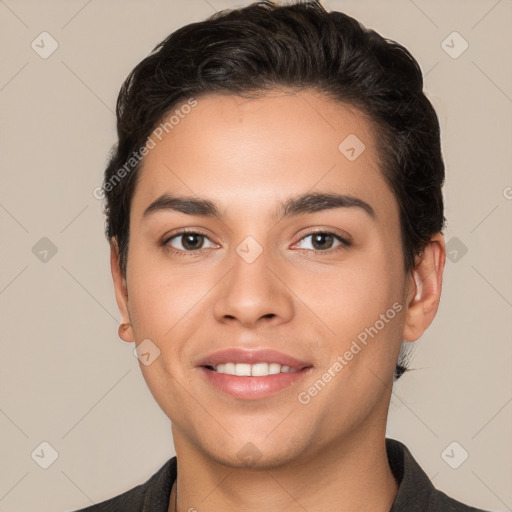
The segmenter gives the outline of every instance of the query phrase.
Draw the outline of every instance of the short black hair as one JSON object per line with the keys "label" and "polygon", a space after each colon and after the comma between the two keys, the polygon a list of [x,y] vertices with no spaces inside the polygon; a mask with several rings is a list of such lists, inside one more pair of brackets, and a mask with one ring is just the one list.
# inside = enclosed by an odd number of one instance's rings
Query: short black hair
{"label": "short black hair", "polygon": [[[122,85],[116,107],[118,141],[111,151],[102,189],[105,198],[106,234],[109,241],[116,240],[119,250],[119,261],[122,274],[126,277],[130,206],[143,159],[140,152],[155,128],[174,107],[190,99],[213,93],[254,97],[277,88],[287,88],[293,91],[309,89],[322,93],[330,99],[356,109],[370,122],[383,174],[399,205],[404,272],[409,273],[415,266],[415,258],[422,253],[432,236],[444,229],[442,186],[444,182],[444,165],[441,152],[439,123],[435,110],[423,91],[423,79],[420,67],[408,50],[394,41],[385,38],[344,13],[335,11],[329,12],[316,0],[304,1],[289,5],[280,5],[264,0],[239,9],[222,10],[203,21],[189,24],[173,32],[133,69]],[[402,356],[396,367],[394,378],[398,378],[408,369]]]}

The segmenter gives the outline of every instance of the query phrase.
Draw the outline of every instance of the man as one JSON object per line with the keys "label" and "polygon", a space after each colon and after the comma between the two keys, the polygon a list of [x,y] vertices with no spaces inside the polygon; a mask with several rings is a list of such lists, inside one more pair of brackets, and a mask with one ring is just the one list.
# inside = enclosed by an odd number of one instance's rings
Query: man
{"label": "man", "polygon": [[360,511],[476,511],[436,490],[403,443],[384,437],[392,383],[408,369],[400,352],[402,341],[415,342],[433,321],[439,304],[445,258],[442,188],[444,175],[437,115],[424,94],[420,67],[405,48],[378,35],[342,13],[327,13],[318,2],[281,6],[264,1],[239,10],[224,11],[203,22],[184,26],[166,39],[134,69],[121,88],[117,108],[119,140],[106,170],[103,188],[115,294],[123,321],[118,335],[136,346],[144,377],[156,401],[171,421],[176,455],[145,483],[86,511]]}

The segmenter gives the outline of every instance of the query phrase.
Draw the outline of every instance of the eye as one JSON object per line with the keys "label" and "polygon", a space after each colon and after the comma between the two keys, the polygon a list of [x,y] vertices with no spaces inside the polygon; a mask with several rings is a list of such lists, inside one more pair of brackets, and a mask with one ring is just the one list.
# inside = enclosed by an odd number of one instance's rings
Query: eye
{"label": "eye", "polygon": [[[303,247],[303,249],[310,250],[325,252],[334,249],[346,247],[350,247],[351,243],[347,240],[331,232],[318,231],[309,234],[300,239],[302,241],[311,238],[310,247]],[[332,245],[338,240],[338,245]]]}
{"label": "eye", "polygon": [[204,249],[203,245],[206,240],[210,241],[211,245],[210,247],[214,247],[214,245],[206,235],[198,232],[193,232],[183,231],[172,236],[166,239],[162,244],[171,252],[179,253],[188,252],[196,252],[201,249]]}
{"label": "eye", "polygon": [[[216,247],[216,245],[210,240],[208,236],[202,233],[193,231],[183,231],[165,239],[162,243],[166,250],[172,253],[183,255],[187,253],[199,252],[203,249]],[[331,232],[323,231],[318,231],[309,234],[301,238],[300,242],[310,239],[309,247],[301,247],[305,250],[311,250],[319,252],[328,252],[331,250],[341,249],[352,246],[351,242]],[[206,240],[211,244],[207,247],[203,247]]]}

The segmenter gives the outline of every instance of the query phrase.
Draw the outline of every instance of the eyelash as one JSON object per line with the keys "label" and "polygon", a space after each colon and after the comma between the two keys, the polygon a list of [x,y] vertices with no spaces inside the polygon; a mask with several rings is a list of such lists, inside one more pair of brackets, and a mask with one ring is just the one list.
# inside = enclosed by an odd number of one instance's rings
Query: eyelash
{"label": "eyelash", "polygon": [[[168,245],[171,240],[187,234],[191,234],[203,236],[209,240],[209,238],[206,234],[199,231],[188,230],[184,230],[165,239],[161,244],[167,252],[181,256],[193,255],[201,252],[203,250],[201,249],[191,251],[176,249]],[[317,234],[328,235],[332,236],[341,243],[336,247],[325,250],[305,249],[301,249],[307,251],[312,251],[319,254],[324,253],[330,253],[351,247],[352,243],[349,241],[332,232],[322,230],[312,231],[300,238],[299,242],[306,238]]]}

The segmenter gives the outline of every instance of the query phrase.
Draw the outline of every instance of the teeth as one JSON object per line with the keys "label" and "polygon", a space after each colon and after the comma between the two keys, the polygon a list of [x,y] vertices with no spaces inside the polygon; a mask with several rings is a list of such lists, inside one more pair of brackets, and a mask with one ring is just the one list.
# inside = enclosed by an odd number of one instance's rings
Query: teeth
{"label": "teeth", "polygon": [[268,364],[269,374],[276,374],[281,372],[281,365],[277,363],[270,363]]}
{"label": "teeth", "polygon": [[235,374],[238,376],[251,376],[251,365],[249,364],[236,364],[235,367]]}
{"label": "teeth", "polygon": [[268,363],[264,362],[262,363],[251,364],[245,363],[228,363],[220,364],[214,367],[215,371],[226,374],[240,376],[265,376],[280,373],[286,373],[299,371],[297,368],[291,368],[286,365],[281,365],[278,363]]}
{"label": "teeth", "polygon": [[250,376],[264,376],[269,375],[269,364],[267,363],[258,363],[253,365],[252,365],[250,374],[252,375]]}

